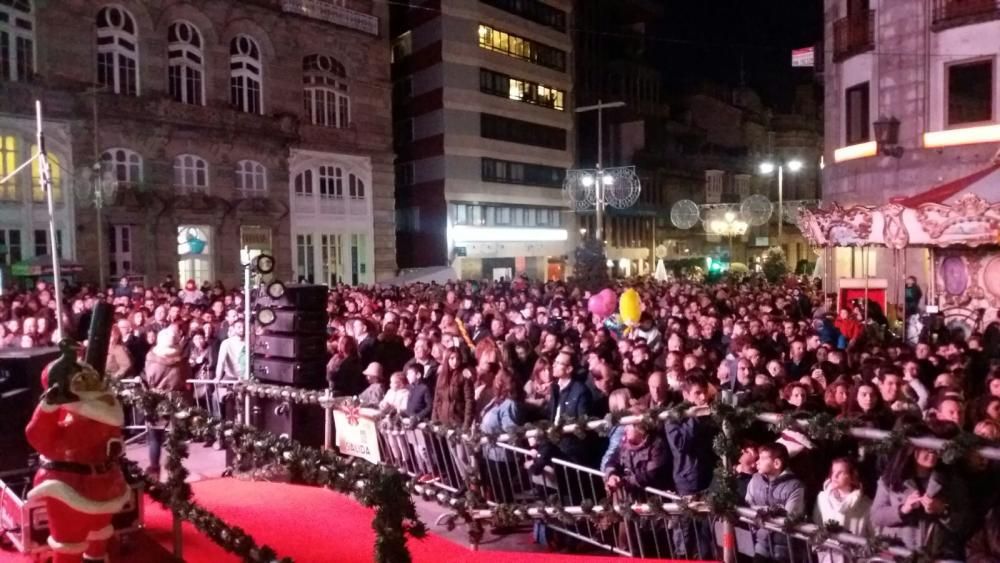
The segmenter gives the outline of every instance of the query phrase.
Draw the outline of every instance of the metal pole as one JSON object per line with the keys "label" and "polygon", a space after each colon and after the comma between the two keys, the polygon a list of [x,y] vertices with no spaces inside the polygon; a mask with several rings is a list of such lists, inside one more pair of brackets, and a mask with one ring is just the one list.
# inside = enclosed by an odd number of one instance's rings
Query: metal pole
{"label": "metal pole", "polygon": [[595,186],[595,218],[596,220],[595,235],[598,241],[603,241],[603,214],[604,208],[602,163],[603,149],[602,107],[602,101],[598,99],[597,111],[598,151],[597,156]]}
{"label": "metal pole", "polygon": [[249,248],[244,246],[244,256],[248,260],[244,267],[244,341],[246,361],[245,371],[242,375],[245,380],[250,378],[252,372],[250,366],[252,355],[251,341],[252,337],[251,330],[252,326],[251,317],[251,268],[252,260],[250,259]]}
{"label": "metal pole", "polygon": [[42,122],[42,105],[40,100],[36,100],[36,119],[39,166],[41,183],[47,196],[47,203],[49,218],[49,244],[52,260],[57,320],[57,328],[61,339],[67,336],[64,330],[63,313],[64,315],[61,281],[61,273],[60,260],[58,252],[57,233],[55,219],[50,166],[48,161]]}
{"label": "metal pole", "polygon": [[783,231],[783,172],[784,164],[778,166],[778,245],[782,245]]}
{"label": "metal pole", "polygon": [[106,281],[106,265],[104,257],[103,226],[102,208],[103,204],[103,177],[100,166],[100,155],[98,115],[98,101],[97,97],[99,89],[93,89],[92,93],[93,99],[93,135],[94,173],[94,192],[97,223],[97,241],[99,280],[99,288],[104,291]]}
{"label": "metal pole", "polygon": [[330,389],[327,389],[325,393],[326,400],[323,407],[324,409],[324,448],[328,450],[332,449],[333,443],[333,430],[332,393]]}

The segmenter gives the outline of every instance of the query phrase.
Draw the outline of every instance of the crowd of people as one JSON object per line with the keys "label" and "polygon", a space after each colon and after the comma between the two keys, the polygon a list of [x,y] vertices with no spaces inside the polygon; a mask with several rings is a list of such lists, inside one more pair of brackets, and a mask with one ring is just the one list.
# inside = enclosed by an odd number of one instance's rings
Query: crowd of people
{"label": "crowd of people", "polygon": [[[516,280],[370,288],[330,287],[327,383],[336,394],[356,397],[364,404],[413,419],[496,434],[533,421],[557,422],[685,404],[691,416],[659,425],[619,425],[605,439],[593,434],[527,444],[535,454],[528,471],[540,473],[554,457],[601,470],[606,492],[640,494],[647,486],[695,498],[706,495],[719,463],[712,445],[719,430],[710,415],[713,402],[758,406],[777,413],[824,413],[876,429],[904,428],[948,439],[965,430],[988,440],[1000,440],[1000,330],[995,323],[981,333],[935,332],[913,345],[871,325],[886,321],[867,303],[840,303],[806,279],[775,285],[751,276],[717,282],[632,280],[644,307],[639,322],[630,327],[588,312],[588,292],[575,283]],[[789,516],[810,515],[818,523],[834,522],[859,535],[874,531],[897,538],[905,547],[930,551],[946,560],[1000,561],[1000,470],[997,463],[977,455],[946,465],[937,451],[907,445],[888,454],[859,440],[820,444],[792,429],[776,434],[763,425],[740,430],[741,455],[733,467],[742,502],[751,507],[781,507]],[[67,298],[66,330],[83,339],[93,303],[106,298],[117,311],[107,371],[113,377],[141,376],[152,388],[184,392],[190,379],[238,379],[247,377],[247,356],[242,319],[243,295],[214,284],[177,286],[169,279],[157,287],[137,287],[124,280],[101,295],[85,288]],[[56,340],[51,289],[41,281],[32,292],[5,295],[0,303],[2,346],[42,345]],[[696,520],[671,529],[677,556],[713,558],[712,532]],[[760,560],[786,561],[796,556],[784,535],[760,530],[755,550]],[[449,462],[424,443],[395,444],[421,460],[425,482],[440,478]],[[510,452],[486,446],[481,450],[483,472],[510,473]],[[918,290],[907,290],[907,314],[919,314]],[[510,482],[487,492],[500,502],[511,498]],[[158,472],[160,436],[153,432],[151,470]],[[842,561],[840,554],[821,553],[823,561]]]}

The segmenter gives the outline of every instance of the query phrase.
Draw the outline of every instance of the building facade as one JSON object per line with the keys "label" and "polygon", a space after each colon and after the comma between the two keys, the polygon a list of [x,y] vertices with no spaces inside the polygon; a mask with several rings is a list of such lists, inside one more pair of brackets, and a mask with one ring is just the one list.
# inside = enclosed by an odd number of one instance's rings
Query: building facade
{"label": "building facade", "polygon": [[[921,194],[932,188],[989,167],[1000,145],[1000,90],[998,82],[996,35],[1000,32],[1000,10],[994,2],[967,2],[959,0],[825,0],[825,146],[824,197],[845,207],[853,204],[876,205]],[[831,278],[870,276],[889,279],[893,276],[893,264],[889,251],[837,248],[830,259]],[[932,269],[926,249],[909,247],[903,253],[906,274],[915,276],[925,288]],[[898,120],[898,134],[877,140],[875,122],[889,122]],[[992,202],[1000,201],[1000,193],[983,193]],[[903,153],[889,156],[898,146]]]}
{"label": "building facade", "polygon": [[398,7],[393,16],[394,137],[396,142],[398,261],[402,268],[450,265],[462,278],[492,278],[526,274],[533,278],[563,278],[574,243],[561,190],[565,170],[573,165],[574,142],[572,48],[568,32],[572,19],[570,0],[429,0]]}
{"label": "building facade", "polygon": [[[366,0],[141,1],[89,2],[19,0],[0,6],[8,17],[0,22],[0,88],[0,138],[21,136],[16,159],[27,157],[24,138],[36,98],[43,101],[49,132],[60,140],[49,148],[61,162],[59,187],[67,220],[66,257],[75,257],[84,267],[83,278],[96,281],[100,254],[108,277],[131,275],[155,282],[170,274],[181,280],[241,282],[242,250],[275,254],[279,276],[322,283],[369,283],[395,275],[391,120],[383,110],[390,100],[389,46],[385,30],[388,12],[384,4]],[[0,206],[0,222],[21,211],[22,224],[4,223],[4,231],[20,230],[23,250],[37,246],[35,200],[30,178],[11,188],[18,201]],[[81,168],[103,171],[115,188],[103,204],[104,221],[99,225]],[[103,236],[103,252],[99,252],[98,229]]]}

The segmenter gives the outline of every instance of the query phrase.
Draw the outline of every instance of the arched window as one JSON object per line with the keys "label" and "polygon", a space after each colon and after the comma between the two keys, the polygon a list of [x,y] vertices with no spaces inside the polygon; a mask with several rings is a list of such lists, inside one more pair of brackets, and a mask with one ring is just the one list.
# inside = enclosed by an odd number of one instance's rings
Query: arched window
{"label": "arched window", "polygon": [[266,181],[266,168],[258,162],[250,160],[240,160],[237,165],[237,189],[243,197],[259,197],[265,195],[267,190]]}
{"label": "arched window", "polygon": [[138,38],[134,19],[124,8],[117,6],[108,6],[100,10],[97,17],[97,75],[98,83],[113,90],[115,93],[134,96],[139,94],[138,69]]}
{"label": "arched window", "polygon": [[314,193],[313,182],[313,174],[311,169],[307,169],[295,177],[294,186],[296,196],[303,197],[312,197]]}
{"label": "arched window", "polygon": [[306,115],[313,124],[331,127],[346,128],[350,123],[350,100],[346,80],[346,73],[343,65],[333,58],[325,55],[310,55],[303,59],[304,85],[304,99]]}
{"label": "arched window", "polygon": [[170,96],[175,100],[184,103],[199,105],[204,105],[203,75],[204,71],[203,67],[204,59],[202,48],[202,36],[195,26],[187,22],[180,21],[171,24],[168,30],[168,87]]}
{"label": "arched window", "polygon": [[142,182],[143,176],[143,165],[141,156],[129,149],[121,148],[113,148],[103,152],[102,159],[110,163],[120,188],[135,188]]}
{"label": "arched window", "polygon": [[251,38],[245,35],[239,35],[231,41],[230,49],[231,89],[231,105],[243,112],[259,114],[263,112],[262,101],[262,68],[260,50],[258,44]]}
{"label": "arched window", "polygon": [[31,0],[0,0],[0,80],[23,81],[30,79],[34,71],[34,20]]}
{"label": "arched window", "polygon": [[206,193],[208,188],[208,166],[205,160],[195,155],[186,154],[177,156],[174,161],[174,184],[178,191],[182,193],[196,193],[194,192]]}

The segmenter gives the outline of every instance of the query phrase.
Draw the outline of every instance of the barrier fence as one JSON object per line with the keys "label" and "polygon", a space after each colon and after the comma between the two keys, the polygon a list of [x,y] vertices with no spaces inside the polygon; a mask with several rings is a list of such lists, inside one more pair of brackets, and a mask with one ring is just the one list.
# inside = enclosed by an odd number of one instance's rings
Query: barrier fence
{"label": "barrier fence", "polygon": [[[544,438],[542,428],[487,437],[439,430],[426,423],[412,425],[373,409],[359,408],[329,393],[230,381],[193,380],[197,405],[216,416],[225,415],[226,396],[240,397],[248,414],[252,395],[278,397],[324,410],[324,447],[345,451],[335,424],[337,410],[375,423],[376,435],[352,439],[371,440],[379,463],[393,466],[411,478],[416,492],[455,509],[439,518],[472,525],[478,522],[536,522],[535,533],[539,540],[552,533],[613,553],[632,557],[698,560],[734,560],[755,555],[755,543],[780,554],[778,560],[796,563],[912,560],[917,554],[904,548],[882,543],[873,551],[873,538],[771,515],[770,511],[737,506],[734,520],[713,513],[705,501],[651,488],[639,490],[608,489],[604,475],[596,469],[554,457],[540,473],[528,469],[539,454],[531,447]],[[606,419],[562,425],[563,433],[603,430],[612,424]],[[865,428],[851,428],[847,432],[859,440],[887,440],[891,433]],[[949,441],[923,436],[906,439],[921,447],[939,450],[949,447]],[[975,447],[978,454],[988,459],[1000,460],[1000,447]],[[756,416],[759,420],[773,424],[781,422],[782,415],[767,413]],[[632,416],[619,419],[618,425],[648,421],[648,417]],[[129,428],[139,428],[141,413],[132,408]],[[483,502],[469,507],[467,492],[474,492]],[[661,419],[668,418],[666,412],[656,414]]]}

